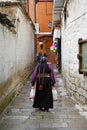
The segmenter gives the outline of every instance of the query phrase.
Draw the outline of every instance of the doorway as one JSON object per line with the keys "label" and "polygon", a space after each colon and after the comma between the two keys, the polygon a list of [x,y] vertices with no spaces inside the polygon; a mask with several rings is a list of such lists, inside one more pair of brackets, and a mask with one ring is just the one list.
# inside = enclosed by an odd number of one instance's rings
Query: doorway
{"label": "doorway", "polygon": [[61,38],[56,38],[56,40],[58,44],[58,51],[57,55],[58,59],[57,58],[57,63],[56,67],[58,68],[58,72],[61,73],[61,67],[62,69],[61,64]]}

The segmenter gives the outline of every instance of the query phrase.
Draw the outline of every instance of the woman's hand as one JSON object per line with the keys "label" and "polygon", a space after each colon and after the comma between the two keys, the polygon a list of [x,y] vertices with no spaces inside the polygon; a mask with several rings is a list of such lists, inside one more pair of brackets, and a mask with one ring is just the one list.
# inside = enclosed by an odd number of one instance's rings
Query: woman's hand
{"label": "woman's hand", "polygon": [[55,89],[55,86],[52,86],[52,89]]}
{"label": "woman's hand", "polygon": [[33,89],[36,87],[32,86],[32,90]]}

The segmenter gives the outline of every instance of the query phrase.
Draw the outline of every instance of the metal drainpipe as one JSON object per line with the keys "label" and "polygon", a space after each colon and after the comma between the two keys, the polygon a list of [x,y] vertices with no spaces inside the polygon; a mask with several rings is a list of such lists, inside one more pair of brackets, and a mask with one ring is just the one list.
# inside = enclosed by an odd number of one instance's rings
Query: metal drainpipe
{"label": "metal drainpipe", "polygon": [[27,0],[27,9],[29,15],[29,0]]}
{"label": "metal drainpipe", "polygon": [[[36,0],[33,0],[34,6],[34,25],[36,22]],[[35,49],[34,47],[35,52],[34,55],[36,61],[36,34],[34,34],[34,39],[35,47],[34,45]]]}

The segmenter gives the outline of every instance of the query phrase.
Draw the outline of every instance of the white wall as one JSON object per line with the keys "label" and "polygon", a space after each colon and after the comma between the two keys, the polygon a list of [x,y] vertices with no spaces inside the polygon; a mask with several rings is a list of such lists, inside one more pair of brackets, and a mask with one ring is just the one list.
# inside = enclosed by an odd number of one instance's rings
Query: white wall
{"label": "white wall", "polygon": [[0,24],[0,103],[4,100],[7,95],[13,91],[13,92],[18,90],[20,85],[22,84],[25,79],[29,74],[30,71],[33,66],[34,60],[34,52],[35,54],[34,45],[34,31],[29,21],[21,10],[21,9],[17,7],[13,7],[15,8],[15,12],[19,12],[18,13],[17,17],[19,18],[19,22],[15,22],[16,26],[15,30],[18,32],[15,34],[14,34],[11,32],[4,26]]}
{"label": "white wall", "polygon": [[64,27],[64,18],[63,16],[62,23],[62,32],[61,30],[62,38],[62,69],[63,75],[65,82],[65,84],[67,87],[68,92],[71,93],[72,96],[79,101],[86,103],[87,93],[87,77],[83,77],[85,76],[81,74],[79,74],[78,70],[79,66],[77,57],[78,51],[78,39],[80,38],[87,39],[87,0],[69,0],[68,4],[67,5],[68,16],[67,19],[66,27]]}

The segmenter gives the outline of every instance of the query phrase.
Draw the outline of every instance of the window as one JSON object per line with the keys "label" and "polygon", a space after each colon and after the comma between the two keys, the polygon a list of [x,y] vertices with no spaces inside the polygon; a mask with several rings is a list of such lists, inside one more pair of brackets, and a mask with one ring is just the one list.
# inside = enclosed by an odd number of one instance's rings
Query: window
{"label": "window", "polygon": [[82,74],[87,74],[87,39],[83,40],[84,39],[79,39],[79,43],[78,41],[79,47],[79,54],[77,55],[79,62],[79,73]]}
{"label": "window", "polygon": [[40,46],[41,51],[43,48],[43,42],[41,40],[39,44]]}
{"label": "window", "polygon": [[40,47],[43,51],[43,44],[41,44]]}

